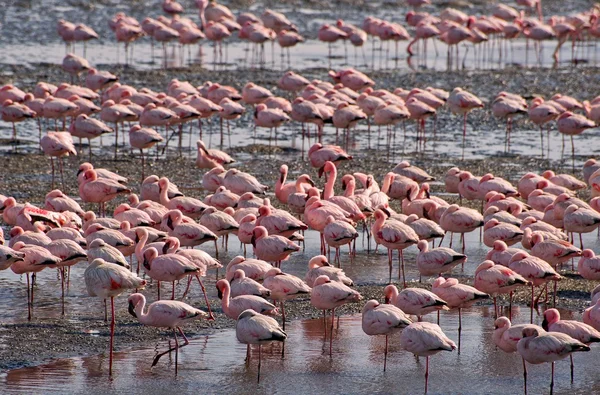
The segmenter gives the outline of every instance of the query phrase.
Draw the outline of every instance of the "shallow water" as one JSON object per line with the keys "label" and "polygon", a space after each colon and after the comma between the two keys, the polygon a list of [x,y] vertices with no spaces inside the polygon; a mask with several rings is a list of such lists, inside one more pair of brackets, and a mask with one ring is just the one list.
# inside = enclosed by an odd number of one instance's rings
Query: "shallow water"
{"label": "shallow water", "polygon": [[[62,359],[38,367],[12,370],[0,376],[0,382],[7,392],[64,392],[66,387],[70,393],[126,391],[130,393],[200,392],[205,393],[249,393],[257,391],[265,393],[418,393],[423,392],[425,361],[422,357],[418,362],[411,354],[400,350],[398,334],[390,338],[387,371],[383,372],[384,337],[370,337],[362,333],[360,315],[341,317],[339,329],[334,329],[333,354],[330,358],[328,341],[324,340],[322,319],[295,321],[286,327],[289,337],[285,345],[285,357],[281,359],[281,344],[262,346],[261,382],[257,384],[257,350],[253,351],[250,368],[244,366],[245,346],[237,342],[234,330],[229,330],[196,338],[178,353],[179,376],[174,375],[174,354],[164,356],[154,368],[149,367],[157,349],[161,351],[167,347],[167,342],[159,342],[155,348],[115,353],[113,378],[108,377],[107,357],[103,355],[83,358]],[[518,393],[522,391],[522,366],[517,354],[508,355],[495,348],[491,339],[493,327],[493,311],[486,307],[464,310],[461,352],[443,352],[430,358],[429,393]],[[557,363],[555,373],[555,390],[559,393],[593,393],[600,390],[600,381],[597,377],[597,349],[589,353],[580,353],[575,356],[575,382],[570,384],[568,359]],[[528,388],[531,394],[546,392],[549,386],[550,365],[528,366]],[[449,337],[457,341],[457,312],[442,313],[440,324]],[[528,319],[528,309],[516,308],[513,312],[513,320],[521,322]],[[436,318],[431,315],[425,318],[433,322]]]}

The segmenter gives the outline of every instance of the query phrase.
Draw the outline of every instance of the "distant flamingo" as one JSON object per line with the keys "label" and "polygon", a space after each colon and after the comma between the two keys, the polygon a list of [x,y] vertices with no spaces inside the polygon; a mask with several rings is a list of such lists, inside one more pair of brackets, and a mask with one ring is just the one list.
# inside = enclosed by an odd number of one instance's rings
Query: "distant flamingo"
{"label": "distant flamingo", "polygon": [[463,131],[463,160],[464,158],[464,150],[466,139],[466,125],[467,117],[468,113],[474,109],[483,107],[483,104],[481,100],[471,93],[457,87],[451,93],[449,97],[447,102],[450,109],[453,113],[458,114],[464,114]]}
{"label": "distant flamingo", "polygon": [[285,331],[285,321],[286,321],[284,304],[285,300],[289,300],[302,295],[307,295],[311,293],[311,289],[304,281],[297,277],[283,272],[277,268],[271,268],[265,275],[263,285],[271,291],[270,297],[274,300],[280,302],[282,315],[282,326]]}

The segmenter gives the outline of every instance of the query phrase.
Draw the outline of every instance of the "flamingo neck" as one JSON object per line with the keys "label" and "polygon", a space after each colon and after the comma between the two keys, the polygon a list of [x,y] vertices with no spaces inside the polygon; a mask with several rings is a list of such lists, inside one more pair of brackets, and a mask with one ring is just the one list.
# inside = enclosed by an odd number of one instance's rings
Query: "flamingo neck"
{"label": "flamingo neck", "polygon": [[351,180],[347,183],[346,188],[344,195],[344,196],[349,197],[350,197],[354,196],[355,192],[355,186],[356,188],[355,181]]}
{"label": "flamingo neck", "polygon": [[391,185],[392,180],[392,176],[385,175],[384,180],[381,190],[381,192],[382,192],[386,194],[388,193]]}
{"label": "flamingo neck", "polygon": [[164,188],[160,188],[160,198],[161,204],[165,205],[169,204],[170,200],[168,196],[168,185]]}
{"label": "flamingo neck", "polygon": [[337,176],[337,172],[335,167],[334,167],[331,172],[328,173],[328,178],[325,187],[323,195],[323,200],[327,200],[334,196],[334,186]]}
{"label": "flamingo neck", "polygon": [[145,297],[141,299],[135,307],[134,310],[139,321],[141,323],[146,325],[148,323],[149,319],[149,315],[147,313],[143,313],[146,305],[146,301]]}
{"label": "flamingo neck", "polygon": [[275,185],[275,193],[278,194],[281,192],[283,186],[284,186],[287,179],[287,172],[283,172],[285,173],[281,173]]}
{"label": "flamingo neck", "polygon": [[143,258],[143,251],[148,239],[148,235],[149,234],[145,233],[140,240],[136,245],[135,250],[136,257],[139,263]]}
{"label": "flamingo neck", "polygon": [[229,283],[227,283],[223,290],[222,304],[222,308],[225,313],[229,313],[230,301],[230,287]]}

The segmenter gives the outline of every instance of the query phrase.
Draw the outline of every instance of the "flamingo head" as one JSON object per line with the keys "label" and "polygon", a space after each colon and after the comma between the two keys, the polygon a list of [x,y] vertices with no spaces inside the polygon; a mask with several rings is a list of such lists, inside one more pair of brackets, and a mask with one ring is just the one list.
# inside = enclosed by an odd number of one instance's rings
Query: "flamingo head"
{"label": "flamingo head", "polygon": [[544,312],[544,319],[542,323],[542,328],[547,331],[548,331],[550,325],[554,324],[560,320],[560,314],[558,310],[554,308],[550,309],[549,309]]}
{"label": "flamingo head", "polygon": [[496,319],[494,325],[495,325],[495,329],[505,328],[506,326],[507,330],[511,325],[511,323],[510,321],[507,317],[503,316]]}

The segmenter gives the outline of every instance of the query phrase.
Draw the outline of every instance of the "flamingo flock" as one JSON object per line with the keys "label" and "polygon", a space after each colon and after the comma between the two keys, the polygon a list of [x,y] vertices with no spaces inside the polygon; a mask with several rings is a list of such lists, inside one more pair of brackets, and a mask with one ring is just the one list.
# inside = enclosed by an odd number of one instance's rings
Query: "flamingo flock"
{"label": "flamingo flock", "polygon": [[[103,301],[106,322],[110,298],[109,376],[113,374],[113,352],[119,312],[114,301],[127,294],[128,312],[143,325],[170,329],[176,345],[156,354],[150,366],[157,366],[162,356],[175,352],[175,374],[179,374],[179,349],[191,343],[182,330],[183,324],[221,314],[235,322],[236,339],[246,346],[246,367],[251,363],[253,347],[258,349],[258,378],[260,382],[263,344],[279,343],[285,359],[285,341],[295,335],[293,326],[286,331],[286,305],[304,299],[317,315],[322,313],[324,340],[329,336],[328,357],[334,358],[335,314],[346,304],[360,304],[362,329],[366,336],[386,336],[382,370],[388,371],[388,341],[396,337],[402,350],[426,358],[424,392],[429,390],[430,357],[443,351],[461,353],[462,311],[478,303],[494,305],[492,341],[504,353],[518,353],[522,359],[524,388],[527,393],[527,364],[551,363],[551,394],[554,388],[554,362],[569,357],[574,381],[574,352],[588,352],[600,339],[600,293],[596,289],[581,321],[562,320],[556,306],[561,283],[567,276],[600,281],[600,257],[584,245],[582,235],[600,231],[600,163],[591,158],[584,163],[582,179],[550,169],[540,173],[526,172],[515,183],[479,169],[448,167],[441,181],[405,159],[380,171],[383,176],[345,170],[364,156],[352,142],[359,134],[378,128],[377,140],[393,146],[399,124],[415,121],[417,151],[424,151],[428,140],[436,139],[437,116],[446,110],[462,118],[463,160],[471,111],[486,111],[506,124],[504,147],[509,152],[515,117],[526,117],[540,129],[540,153],[550,155],[550,137],[544,151],[544,129],[553,121],[562,137],[570,136],[574,168],[575,137],[600,122],[599,97],[584,102],[558,93],[547,99],[503,91],[485,100],[461,87],[390,87],[376,90],[378,82],[353,67],[328,71],[329,81],[310,80],[290,70],[271,86],[237,82],[238,86],[171,79],[162,92],[122,83],[119,76],[93,67],[85,58],[85,42],[99,38],[91,27],[60,20],[57,31],[72,53],[77,42],[84,42],[84,58],[69,52],[61,65],[72,83],[38,82],[30,93],[11,83],[0,87],[1,120],[12,123],[12,140],[19,139],[16,123],[37,124],[41,152],[50,158],[52,183],[42,202],[20,200],[18,186],[4,185],[0,208],[8,239],[0,227],[0,269],[26,276],[27,320],[37,320],[34,295],[38,273],[54,269],[61,282],[61,316],[68,316],[64,298],[69,291],[72,266],[84,267],[86,293]],[[598,9],[544,22],[541,0],[516,2],[536,17],[499,4],[491,16],[469,16],[455,9],[444,9],[439,17],[415,10],[405,16],[416,37],[400,24],[368,16],[360,28],[341,20],[320,26],[316,37],[329,45],[330,57],[337,40],[361,47],[369,40],[389,43],[410,40],[409,54],[426,51],[427,39],[439,39],[449,46],[448,56],[458,58],[459,42],[503,47],[497,37],[515,38],[521,35],[536,42],[557,37],[556,57],[562,45],[571,39],[574,54],[578,43],[597,35]],[[124,43],[127,62],[133,61],[133,43],[144,36],[161,43],[165,58],[169,41],[192,46],[204,38],[214,41],[215,57],[225,61],[227,40],[234,32],[254,45],[251,62],[265,63],[265,43],[277,39],[283,50],[304,41],[296,25],[281,13],[266,9],[260,18],[251,13],[234,14],[216,1],[196,0],[200,25],[181,15],[185,8],[175,0],[163,0],[161,9],[170,16],[138,20],[121,12],[108,22],[118,41]],[[280,127],[295,121],[303,140],[300,157],[280,162],[269,177],[237,167],[244,157],[224,148],[233,122],[268,130],[277,142]],[[194,188],[180,188],[164,174],[146,174],[147,161],[167,161],[174,150],[182,156],[185,132],[203,176],[190,182]],[[365,301],[358,287],[364,279],[349,277],[342,267],[352,267],[357,256],[374,257],[380,248],[388,254],[386,278],[378,285],[379,297]],[[113,159],[140,152],[140,182],[127,179],[113,170],[93,166],[105,151],[92,149],[91,140],[114,133]],[[303,277],[290,273],[289,257],[302,256],[309,233],[319,237],[319,255],[307,256]],[[528,292],[529,323],[513,323],[513,293]],[[485,259],[475,262],[467,254],[467,234],[479,231]],[[439,325],[449,310],[459,310],[456,342]],[[77,174],[64,173],[64,162],[82,154],[82,139],[88,139],[88,162],[80,161]],[[211,306],[206,282],[213,270],[220,306]],[[219,121],[219,149],[212,147],[213,122]],[[433,195],[433,182],[442,183],[445,194]],[[463,273],[466,261],[476,267],[472,277]],[[408,0],[410,7],[428,5],[428,0]],[[334,128],[336,144],[328,144],[325,135]],[[232,250],[236,255],[226,264],[218,259]],[[203,299],[188,296],[197,283]],[[60,176],[60,190],[55,183],[55,158]],[[405,259],[405,251],[415,251],[416,259]],[[298,160],[311,167],[303,175]],[[434,312],[438,323],[425,320]],[[534,315],[543,319],[541,326],[535,325]],[[236,237],[239,250],[228,239]]]}
{"label": "flamingo flock", "polygon": [[[575,61],[588,42],[597,40],[600,35],[598,7],[564,16],[554,15],[544,19],[541,1],[517,1],[518,9],[499,2],[489,9],[488,14],[470,15],[458,9],[446,8],[434,15],[420,9],[421,5],[431,3],[426,1],[409,1],[408,6],[415,8],[406,12],[400,23],[367,15],[361,24],[353,24],[341,19],[321,24],[316,31],[299,32],[299,28],[283,13],[268,8],[258,15],[241,9],[236,17],[230,8],[215,1],[200,0],[195,2],[198,11],[185,10],[183,6],[175,1],[162,2],[162,15],[155,18],[147,17],[140,21],[122,12],[117,13],[107,22],[117,42],[125,45],[125,63],[134,62],[133,44],[147,35],[151,42],[153,55],[155,42],[162,44],[164,65],[166,66],[167,46],[171,44],[181,47],[181,58],[187,45],[190,60],[192,47],[208,40],[213,43],[215,65],[228,62],[226,44],[236,38],[247,42],[251,58],[250,63],[264,66],[266,62],[265,44],[271,42],[271,60],[275,65],[274,42],[279,43],[281,60],[283,66],[286,51],[290,65],[290,48],[302,43],[308,38],[327,44],[330,64],[335,43],[343,42],[343,59],[348,60],[348,42],[354,47],[356,63],[358,47],[362,52],[362,63],[369,63],[364,47],[370,42],[372,49],[371,64],[375,68],[375,51],[381,51],[380,68],[384,51],[386,62],[390,57],[390,43],[394,43],[396,65],[399,58],[398,42],[407,42],[406,49],[410,66],[410,58],[418,54],[424,58],[427,54],[427,43],[432,40],[437,57],[439,53],[436,42],[446,45],[449,65],[460,64],[460,45],[466,48],[464,57],[470,49],[474,52],[474,61],[477,66],[485,62],[501,61],[513,53],[514,39],[526,39],[526,57],[530,51],[530,41],[534,43],[536,59],[540,64],[543,42],[551,40],[557,43],[551,57],[558,63],[562,45],[571,41],[571,62]],[[85,57],[85,43],[100,37],[90,26],[59,20],[57,31],[67,50],[74,50],[75,43],[82,42]]]}
{"label": "flamingo flock", "polygon": [[[66,314],[64,305],[65,281],[67,293],[71,266],[89,261],[84,276],[89,295],[111,300],[110,362],[116,321],[114,298],[130,291],[129,310],[142,324],[172,329],[176,346],[156,355],[152,365],[158,364],[160,357],[175,350],[176,369],[178,348],[190,343],[179,326],[190,320],[214,317],[203,282],[208,270],[222,267],[221,262],[198,246],[213,241],[217,255],[219,237],[227,250],[227,237],[237,235],[244,251],[227,265],[224,277],[216,282],[222,312],[237,323],[237,338],[248,347],[247,363],[250,359],[250,345],[259,345],[259,380],[262,343],[286,341],[284,301],[304,297],[323,314],[325,337],[329,336],[329,353],[333,358],[333,334],[336,309],[344,304],[361,302],[363,296],[353,288],[356,282],[345,274],[341,265],[351,265],[356,254],[370,254],[370,240],[388,250],[389,284],[380,291],[385,304],[370,299],[363,308],[363,330],[369,335],[390,335],[400,332],[401,348],[427,359],[424,388],[428,389],[429,357],[439,351],[460,351],[462,324],[460,310],[492,298],[498,328],[508,328],[512,314],[512,295],[515,289],[529,287],[531,294],[529,323],[509,339],[494,331],[494,339],[503,351],[517,352],[529,363],[553,362],[600,340],[596,303],[585,312],[584,321],[561,321],[557,309],[545,310],[543,328],[533,325],[538,304],[555,304],[566,262],[578,258],[578,270],[583,279],[598,280],[597,258],[592,250],[575,247],[575,234],[590,233],[600,228],[597,196],[588,203],[576,197],[576,192],[589,187],[597,195],[600,166],[591,158],[584,166],[587,182],[549,170],[541,174],[527,173],[515,184],[491,174],[480,176],[451,167],[443,180],[448,193],[458,193],[461,199],[481,201],[481,211],[450,203],[430,193],[429,183],[436,179],[424,170],[404,160],[385,174],[381,190],[373,174],[343,174],[342,184],[351,188],[352,194],[336,195],[337,171],[354,158],[339,147],[316,143],[309,149],[308,162],[327,179],[322,194],[309,174],[299,175],[297,181],[288,181],[291,164],[283,165],[272,185],[278,209],[265,194],[271,188],[251,175],[233,168],[226,170],[219,164],[205,173],[211,194],[202,199],[185,196],[167,177],[148,176],[139,187],[141,196],[133,195],[129,180],[109,170],[82,163],[78,171],[79,196],[77,200],[57,189],[48,193],[43,207],[2,196],[2,219],[10,228],[8,247],[2,247],[2,267],[27,276],[28,318],[34,318],[35,275],[43,270],[57,268],[62,282],[62,314]],[[482,229],[483,244],[491,248],[474,273],[472,286],[452,277],[469,258],[465,253],[465,234]],[[286,273],[286,259],[300,252],[305,230],[321,234],[321,254],[310,259],[305,279]],[[437,325],[422,319],[433,311],[439,314],[451,309],[459,309],[457,345]],[[181,299],[185,298],[194,279],[200,285],[207,313],[176,299],[176,282],[188,282]],[[422,278],[434,278],[431,290],[410,286],[405,265],[414,265]],[[157,297],[145,313],[147,294],[138,294],[150,281],[156,284]],[[398,274],[400,291],[392,281],[394,250],[399,251]],[[413,246],[419,250],[415,262],[403,262],[403,250]],[[501,317],[498,298],[509,294],[508,317]],[[170,300],[161,300],[161,282],[171,283]],[[367,251],[357,252],[355,239],[369,239]],[[461,234],[460,252],[452,249],[453,233]],[[98,212],[84,210],[78,201],[98,205]],[[126,199],[108,217],[107,204]],[[548,283],[553,283],[553,302],[548,299]],[[336,251],[333,264],[328,257],[331,247]],[[396,199],[402,213],[391,208]],[[348,255],[340,253],[342,246],[348,246]],[[331,322],[327,324],[326,311],[331,310]],[[302,195],[302,203],[294,202],[295,195]],[[440,246],[449,235],[448,247]],[[387,346],[383,366],[387,370]],[[250,244],[254,258],[248,257]],[[356,190],[357,180],[364,188]]]}

